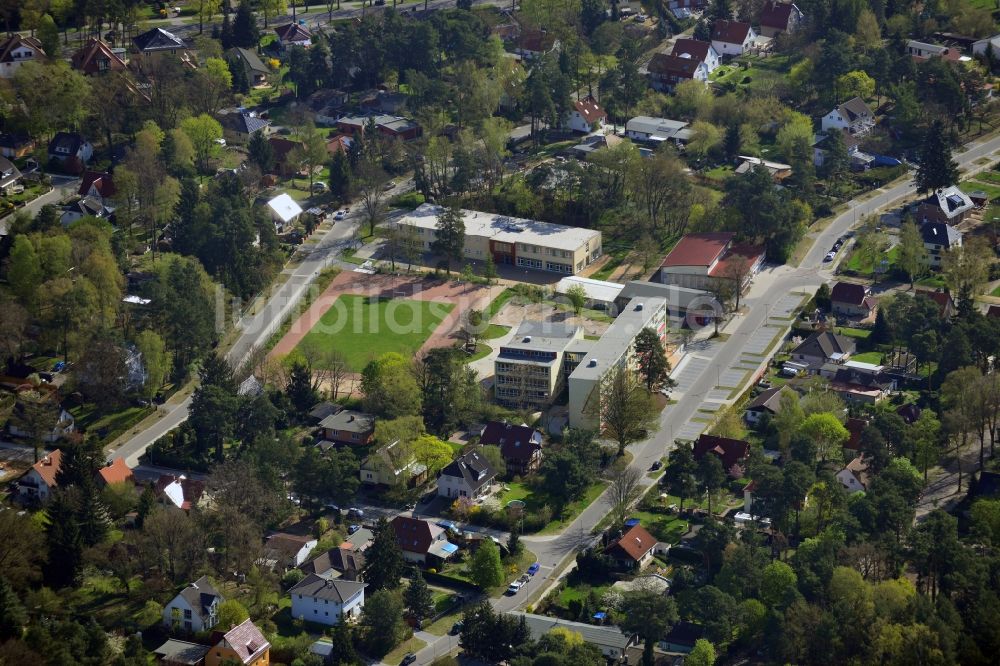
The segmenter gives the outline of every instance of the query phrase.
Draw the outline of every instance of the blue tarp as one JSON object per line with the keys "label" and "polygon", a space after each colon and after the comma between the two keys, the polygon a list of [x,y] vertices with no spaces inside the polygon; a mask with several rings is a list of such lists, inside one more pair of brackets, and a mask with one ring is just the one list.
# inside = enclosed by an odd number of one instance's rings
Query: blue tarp
{"label": "blue tarp", "polygon": [[880,155],[871,155],[874,159],[872,165],[879,167],[894,167],[899,166],[902,164],[900,160],[888,156]]}
{"label": "blue tarp", "polygon": [[627,527],[632,527],[640,524],[640,520],[636,518],[633,518],[626,520],[624,524]]}
{"label": "blue tarp", "polygon": [[441,547],[442,550],[450,554],[455,554],[458,550],[458,546],[449,542],[445,542]]}
{"label": "blue tarp", "polygon": [[444,520],[436,523],[439,527],[452,530],[457,529],[456,525],[450,521]]}
{"label": "blue tarp", "polygon": [[606,619],[607,616],[605,612],[601,611],[599,612],[598,612],[593,615],[593,619],[598,620],[602,620]]}

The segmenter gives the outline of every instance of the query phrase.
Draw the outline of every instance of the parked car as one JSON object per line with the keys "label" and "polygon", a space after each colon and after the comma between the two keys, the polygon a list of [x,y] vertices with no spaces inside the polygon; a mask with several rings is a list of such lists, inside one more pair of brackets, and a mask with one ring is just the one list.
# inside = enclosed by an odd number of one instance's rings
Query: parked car
{"label": "parked car", "polygon": [[505,593],[512,596],[516,595],[522,586],[522,583],[519,581],[513,581],[508,587]]}
{"label": "parked car", "polygon": [[464,622],[460,620],[454,623],[451,628],[449,632],[450,635],[459,635],[464,627]]}
{"label": "parked car", "polygon": [[533,576],[538,572],[540,568],[540,563],[536,562],[531,565],[530,565],[528,569],[528,574],[532,575]]}
{"label": "parked car", "polygon": [[327,187],[325,183],[321,182],[314,182],[312,186],[312,191],[315,193],[321,193],[326,191]]}
{"label": "parked car", "polygon": [[340,513],[340,508],[337,504],[330,502],[324,505],[326,509],[327,509],[338,514]]}
{"label": "parked car", "polygon": [[650,471],[658,471],[662,466],[662,462],[661,460],[657,460],[652,463],[652,464],[650,468]]}
{"label": "parked car", "polygon": [[393,189],[395,186],[397,184],[393,181],[389,181],[384,185],[383,189],[387,191]]}
{"label": "parked car", "polygon": [[357,519],[364,519],[364,510],[354,507],[348,508],[347,516],[348,518]]}
{"label": "parked car", "polygon": [[824,258],[823,262],[832,262],[837,254],[834,252],[828,252]]}
{"label": "parked car", "polygon": [[530,578],[529,574],[525,573],[520,576],[517,581],[518,582],[523,586],[529,582]]}
{"label": "parked car", "polygon": [[400,663],[401,666],[406,666],[410,664],[415,662],[417,658],[416,654],[411,652],[406,654],[402,659]]}
{"label": "parked car", "polygon": [[345,214],[343,211],[339,211],[335,214],[334,218],[337,222],[338,221],[345,219]]}
{"label": "parked car", "polygon": [[347,531],[348,535],[352,535],[359,531],[361,528],[361,526],[357,524],[351,524],[350,526],[349,524]]}

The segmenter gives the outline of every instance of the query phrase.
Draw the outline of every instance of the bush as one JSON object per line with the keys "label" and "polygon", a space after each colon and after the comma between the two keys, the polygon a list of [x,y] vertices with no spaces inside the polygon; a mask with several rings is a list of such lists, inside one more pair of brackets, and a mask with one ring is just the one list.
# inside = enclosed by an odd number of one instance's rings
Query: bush
{"label": "bush", "polygon": [[425,202],[425,197],[420,192],[409,192],[395,197],[388,203],[392,207],[399,208],[414,209]]}
{"label": "bush", "polygon": [[301,581],[305,576],[304,572],[298,569],[292,569],[284,574],[282,578],[282,584],[289,588]]}

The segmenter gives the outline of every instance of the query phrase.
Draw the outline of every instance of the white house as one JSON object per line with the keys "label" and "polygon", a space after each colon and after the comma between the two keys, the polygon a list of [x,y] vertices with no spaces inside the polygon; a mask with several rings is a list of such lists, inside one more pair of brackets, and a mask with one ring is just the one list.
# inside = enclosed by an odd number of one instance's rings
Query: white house
{"label": "white house", "polygon": [[299,46],[307,49],[312,43],[312,33],[306,26],[293,21],[292,23],[286,24],[275,28],[279,49],[286,50],[294,46]]}
{"label": "white house", "polygon": [[207,631],[215,626],[218,620],[217,614],[219,605],[225,600],[216,589],[208,577],[203,576],[186,587],[163,608],[163,624],[174,631],[197,632]]}
{"label": "white house", "polygon": [[860,97],[855,97],[837,106],[822,118],[821,127],[823,132],[840,129],[844,129],[853,135],[864,135],[875,126],[875,114]]}
{"label": "white house", "polygon": [[[64,409],[60,409],[59,419],[49,432],[42,433],[40,440],[46,443],[53,443],[62,439],[75,431],[75,419],[69,412]],[[9,433],[13,436],[20,437],[31,437],[33,434],[25,430],[18,426],[14,419],[9,422],[8,429]]]}
{"label": "white house", "polygon": [[712,46],[720,56],[738,56],[749,50],[755,42],[757,36],[750,23],[720,19],[715,21],[712,34]]}
{"label": "white house", "polygon": [[837,473],[836,478],[849,493],[864,492],[869,482],[868,464],[861,456],[855,458],[843,469]]}
{"label": "white house", "polygon": [[688,38],[678,38],[675,42],[671,53],[676,56],[685,57],[689,57],[704,64],[708,73],[712,72],[720,66],[720,55],[713,46],[709,42]]}
{"label": "white house", "polygon": [[267,205],[275,224],[276,228],[280,231],[287,225],[293,224],[304,211],[295,200],[287,193],[283,193],[268,201]]}
{"label": "white house", "polygon": [[458,458],[441,470],[438,480],[438,494],[445,497],[452,498],[466,497],[472,499],[485,495],[489,490],[496,474],[485,457],[475,450]]}
{"label": "white house", "polygon": [[57,484],[56,478],[61,462],[61,451],[56,449],[35,463],[18,481],[18,493],[21,498],[29,500],[37,499],[40,503],[46,501]]}
{"label": "white house", "polygon": [[293,618],[330,626],[339,624],[344,620],[350,621],[359,617],[364,606],[364,593],[365,583],[335,578],[336,572],[329,572],[322,575],[314,573],[309,574],[289,590],[291,601],[291,614]]}
{"label": "white house", "polygon": [[427,467],[415,459],[412,454],[404,451],[404,447],[399,446],[399,440],[379,448],[360,464],[360,479],[363,484],[408,487],[420,482],[424,477],[427,471]]}
{"label": "white house", "polygon": [[267,537],[265,548],[267,558],[275,560],[279,565],[289,568],[296,568],[304,563],[318,543],[317,539],[310,536],[303,536],[284,533],[276,533]]}
{"label": "white house", "polygon": [[572,110],[568,111],[563,121],[565,127],[573,131],[584,133],[589,133],[595,129],[599,129],[606,119],[606,113],[598,104],[594,98],[589,96],[575,101]]}
{"label": "white house", "polygon": [[12,78],[23,63],[43,60],[46,55],[39,40],[33,37],[23,36],[15,33],[0,43],[0,78]]}

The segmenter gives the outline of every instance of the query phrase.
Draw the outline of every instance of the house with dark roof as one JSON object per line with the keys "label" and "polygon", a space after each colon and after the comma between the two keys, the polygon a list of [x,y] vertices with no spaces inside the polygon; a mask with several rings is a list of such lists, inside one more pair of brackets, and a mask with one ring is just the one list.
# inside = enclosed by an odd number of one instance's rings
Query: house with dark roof
{"label": "house with dark roof", "polygon": [[601,625],[571,621],[556,617],[513,611],[506,613],[519,622],[523,619],[532,640],[536,640],[555,629],[559,629],[569,631],[580,636],[584,643],[597,647],[609,663],[620,663],[625,658],[627,650],[637,643],[637,635],[623,633],[617,626]]}
{"label": "house with dark roof", "polygon": [[860,97],[855,97],[837,106],[822,118],[821,123],[822,131],[827,132],[838,129],[845,129],[853,135],[858,136],[866,134],[875,126],[875,114]]}
{"label": "house with dark roof", "polygon": [[408,562],[428,566],[437,565],[453,556],[458,550],[457,546],[448,541],[446,530],[440,526],[425,520],[399,515],[390,522],[404,559]]}
{"label": "house with dark roof", "polygon": [[277,42],[281,51],[286,51],[294,46],[298,46],[304,48],[309,48],[312,44],[312,33],[306,26],[298,22],[294,21],[277,27],[273,29],[277,36]]}
{"label": "house with dark roof", "polygon": [[280,568],[285,569],[296,568],[302,565],[319,542],[313,536],[299,535],[278,532],[270,535],[266,538],[265,549],[266,559],[275,561]]}
{"label": "house with dark roof", "polygon": [[111,173],[92,171],[87,170],[81,177],[81,182],[77,194],[82,197],[91,197],[99,201],[103,206],[113,207],[115,204],[115,199],[117,192]]}
{"label": "house with dark roof", "polygon": [[323,429],[325,439],[339,443],[360,446],[369,445],[374,437],[375,415],[345,409],[326,417],[319,423],[319,427]]}
{"label": "house with dark roof", "polygon": [[235,47],[230,49],[226,53],[229,58],[240,63],[246,73],[247,79],[251,87],[266,85],[269,75],[272,71],[263,62],[255,50]]}
{"label": "house with dark roof", "polygon": [[915,298],[928,298],[938,306],[939,314],[942,319],[951,319],[957,312],[957,307],[953,299],[948,291],[944,290],[916,289],[915,294]]}
{"label": "house with dark roof", "polygon": [[782,408],[782,395],[795,395],[794,391],[786,386],[780,386],[771,388],[761,392],[750,401],[747,405],[744,416],[745,421],[750,425],[757,425],[765,416],[772,417],[780,412]]}
{"label": "house with dark roof", "polygon": [[364,591],[366,584],[362,582],[345,580],[329,575],[310,573],[289,590],[291,601],[291,614],[293,618],[330,626],[337,625],[345,621],[349,622],[360,617],[364,604]]}
{"label": "house with dark roof", "polygon": [[269,666],[270,662],[269,658],[270,644],[259,629],[251,620],[247,619],[221,636],[206,656],[206,666],[231,666],[235,664],[243,666]]}
{"label": "house with dark roof", "polygon": [[273,131],[270,120],[260,117],[257,112],[241,109],[234,112],[217,115],[218,119],[223,128],[224,137],[228,143],[246,144],[254,133],[259,131],[265,136],[269,136]]}
{"label": "house with dark roof", "polygon": [[568,111],[563,120],[564,127],[573,131],[587,133],[599,129],[606,119],[606,113],[592,96],[588,96],[581,99],[574,100],[572,109]]}
{"label": "house with dark roof", "polygon": [[99,38],[91,38],[85,45],[74,53],[71,59],[71,66],[85,75],[91,76],[103,74],[108,72],[123,71],[127,68],[124,50],[116,50]]}
{"label": "house with dark roof", "polygon": [[403,141],[413,140],[422,136],[422,127],[415,121],[407,118],[384,114],[372,115],[345,116],[338,119],[336,125],[337,129],[343,134],[350,137],[356,137],[361,136],[370,124],[374,124],[376,131],[387,137],[399,139]]}
{"label": "house with dark roof", "polygon": [[537,470],[541,462],[542,456],[542,432],[525,425],[515,425],[507,422],[495,421],[488,421],[480,437],[480,444],[498,446],[505,463],[508,477],[525,476]]}
{"label": "house with dark roof", "polygon": [[896,414],[900,416],[907,424],[912,424],[918,420],[922,412],[921,408],[913,402],[908,402],[896,408]]}
{"label": "house with dark roof", "polygon": [[22,173],[7,157],[0,157],[0,193],[7,194],[11,192],[14,188],[22,179]]}
{"label": "house with dark roof", "polygon": [[685,235],[664,259],[659,270],[659,282],[708,291],[713,288],[716,280],[742,279],[741,291],[747,288],[763,263],[765,251],[759,246],[734,243],[735,232],[705,232]]}
{"label": "house with dark roof", "polygon": [[362,552],[354,550],[351,545],[332,548],[307,561],[297,568],[307,574],[325,575],[334,572],[342,579],[352,581],[360,581],[365,564],[364,556]]}
{"label": "house with dark roof", "polygon": [[471,451],[458,458],[441,470],[438,480],[438,494],[444,497],[455,499],[460,498],[474,499],[487,495],[496,476],[496,472],[482,454],[476,451]]}
{"label": "house with dark roof", "polygon": [[697,80],[707,84],[709,71],[704,63],[689,57],[674,54],[656,53],[647,64],[647,69],[650,87],[655,90],[667,92],[673,90],[676,85],[687,80]]}
{"label": "house with dark roof", "polygon": [[693,453],[695,460],[699,460],[707,454],[718,456],[726,472],[732,476],[734,469],[738,468],[750,453],[749,443],[745,441],[705,434],[701,434],[694,444]]}
{"label": "house with dark roof", "polygon": [[0,156],[8,158],[20,158],[30,156],[34,150],[36,145],[35,141],[28,135],[24,133],[8,133],[0,134]]}
{"label": "house with dark roof", "polygon": [[704,64],[709,74],[717,69],[721,63],[720,55],[715,49],[710,42],[689,38],[681,37],[675,40],[674,45],[671,51],[671,55],[692,59]]}
{"label": "house with dark roof", "polygon": [[850,358],[856,352],[856,344],[853,338],[843,336],[827,331],[817,331],[808,337],[791,352],[792,361],[806,364],[813,368],[818,368],[828,363],[842,363]]}
{"label": "house with dark roof", "polygon": [[871,291],[868,285],[838,281],[831,290],[831,309],[834,314],[863,319],[867,318],[874,314],[877,307],[877,300],[871,295]]}
{"label": "house with dark roof", "polygon": [[195,61],[182,38],[162,28],[157,27],[135,36],[132,41],[133,59],[132,63],[140,71],[147,71],[154,65],[164,58],[176,58],[187,67],[193,68],[197,66]]}
{"label": "house with dark roof", "polygon": [[58,132],[48,144],[48,157],[49,163],[54,165],[63,171],[74,175],[82,173],[86,164],[93,155],[93,146],[81,134],[73,132]]}
{"label": "house with dark roof", "polygon": [[291,159],[295,154],[296,149],[303,150],[305,145],[300,141],[285,138],[278,136],[273,136],[268,138],[268,142],[271,146],[274,159],[274,172],[284,177],[289,177],[294,175],[301,171],[301,165],[295,162]]}
{"label": "house with dark roof", "polygon": [[534,60],[559,48],[560,43],[553,33],[548,32],[545,30],[529,29],[520,31],[514,42],[513,53],[524,60]]}
{"label": "house with dark roof", "polygon": [[46,54],[40,41],[34,37],[25,36],[15,33],[0,42],[0,78],[12,78],[18,70],[24,63],[41,61],[45,59]]}
{"label": "house with dark roof", "polygon": [[915,212],[915,218],[919,225],[929,222],[937,222],[958,225],[968,217],[976,207],[971,197],[965,193],[958,187],[954,185],[946,188],[940,188],[931,194],[917,205]]}
{"label": "house with dark roof", "polygon": [[86,196],[77,198],[64,206],[60,218],[60,223],[65,226],[85,217],[92,217],[100,219],[107,219],[113,221],[113,209],[107,207],[99,199],[89,196]]}
{"label": "house with dark roof", "polygon": [[704,632],[702,625],[683,620],[674,624],[667,633],[659,642],[659,648],[667,652],[686,654],[692,651],[697,640],[703,638]]}
{"label": "house with dark roof", "polygon": [[940,268],[942,264],[944,253],[962,245],[963,234],[957,229],[946,222],[930,221],[923,224],[920,229],[929,266],[933,268]]}
{"label": "house with dark roof", "polygon": [[174,639],[169,639],[153,651],[158,665],[165,666],[204,666],[205,658],[211,647],[205,645]]}
{"label": "house with dark roof", "polygon": [[315,404],[308,413],[308,417],[317,425],[324,419],[339,412],[344,408],[341,405],[327,401],[322,401]]}
{"label": "house with dark roof", "polygon": [[224,599],[207,576],[203,576],[179,592],[171,601],[166,604],[162,612],[163,624],[173,631],[182,631],[190,633],[206,631],[214,627],[218,621],[218,608]]}
{"label": "house with dark roof", "polygon": [[751,49],[757,36],[750,23],[723,19],[717,19],[713,25],[712,38],[712,46],[720,56],[739,56]]}
{"label": "house with dark roof", "polygon": [[871,364],[861,364],[849,362],[847,367],[842,367],[836,371],[830,380],[829,388],[847,402],[857,404],[875,404],[889,397],[896,387],[896,381],[884,372],[882,366],[875,366]]}
{"label": "house with dark roof", "polygon": [[793,33],[800,27],[804,20],[804,14],[794,3],[769,0],[761,10],[759,20],[761,36],[773,38],[782,33]]}
{"label": "house with dark roof", "polygon": [[611,559],[621,568],[629,570],[642,568],[652,560],[657,541],[648,531],[639,524],[635,524],[623,532],[621,536],[609,543],[605,549],[605,555]]}

